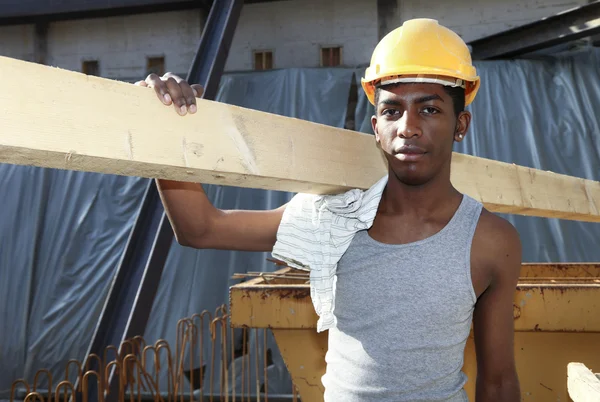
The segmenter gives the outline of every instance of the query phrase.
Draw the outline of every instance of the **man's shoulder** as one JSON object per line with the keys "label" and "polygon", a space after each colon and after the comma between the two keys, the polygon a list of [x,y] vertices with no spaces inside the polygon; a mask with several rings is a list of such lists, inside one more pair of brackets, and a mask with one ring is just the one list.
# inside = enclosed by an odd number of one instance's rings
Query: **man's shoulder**
{"label": "man's shoulder", "polygon": [[497,244],[501,246],[504,241],[509,242],[513,242],[517,241],[520,242],[519,234],[517,230],[508,220],[497,215],[484,208],[482,208],[480,219],[477,228],[476,235],[482,241],[490,246]]}
{"label": "man's shoulder", "polygon": [[521,240],[517,229],[507,220],[483,208],[475,233],[473,244],[473,251],[476,256],[476,260],[494,270],[506,271],[507,266],[513,267],[519,270],[522,250]]}

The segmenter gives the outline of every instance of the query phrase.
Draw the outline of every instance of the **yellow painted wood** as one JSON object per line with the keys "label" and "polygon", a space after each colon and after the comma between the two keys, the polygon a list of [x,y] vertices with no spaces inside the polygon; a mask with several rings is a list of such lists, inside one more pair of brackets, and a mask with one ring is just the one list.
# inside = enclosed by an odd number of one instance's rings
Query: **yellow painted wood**
{"label": "yellow painted wood", "polygon": [[[0,75],[7,78],[0,93],[0,163],[6,163],[74,170],[296,192],[337,193],[352,188],[366,189],[387,173],[385,161],[372,136],[365,134],[206,100],[199,100],[199,113],[182,117],[158,101],[152,89],[0,56]],[[482,202],[490,211],[545,217],[600,222],[600,183],[496,161],[455,153],[452,162],[452,181],[459,190]]]}

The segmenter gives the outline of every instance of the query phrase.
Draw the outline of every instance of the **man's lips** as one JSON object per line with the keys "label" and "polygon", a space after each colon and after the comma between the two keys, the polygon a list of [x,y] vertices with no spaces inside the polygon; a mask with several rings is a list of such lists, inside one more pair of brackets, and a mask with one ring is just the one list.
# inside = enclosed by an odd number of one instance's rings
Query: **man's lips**
{"label": "man's lips", "polygon": [[397,159],[405,161],[416,161],[423,157],[427,153],[424,149],[414,145],[409,145],[407,143],[394,152]]}
{"label": "man's lips", "polygon": [[396,151],[396,153],[403,154],[423,154],[427,152],[423,149],[417,146],[413,145],[404,145]]}

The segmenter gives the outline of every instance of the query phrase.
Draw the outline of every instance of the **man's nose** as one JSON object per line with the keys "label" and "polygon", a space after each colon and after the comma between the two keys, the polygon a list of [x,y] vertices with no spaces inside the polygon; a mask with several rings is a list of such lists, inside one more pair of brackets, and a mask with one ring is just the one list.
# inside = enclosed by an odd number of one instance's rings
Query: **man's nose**
{"label": "man's nose", "polygon": [[422,132],[420,125],[420,120],[417,112],[409,110],[405,110],[401,118],[397,122],[397,136],[405,138],[411,138],[417,136],[421,136]]}

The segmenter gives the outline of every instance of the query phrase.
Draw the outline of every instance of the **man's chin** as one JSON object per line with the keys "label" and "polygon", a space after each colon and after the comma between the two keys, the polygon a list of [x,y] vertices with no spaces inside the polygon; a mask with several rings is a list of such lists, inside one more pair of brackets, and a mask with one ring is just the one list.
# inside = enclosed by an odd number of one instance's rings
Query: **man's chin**
{"label": "man's chin", "polygon": [[431,177],[421,170],[423,169],[415,169],[414,166],[412,168],[398,169],[392,169],[393,172],[396,178],[403,184],[411,186],[421,186],[427,183],[431,180]]}

